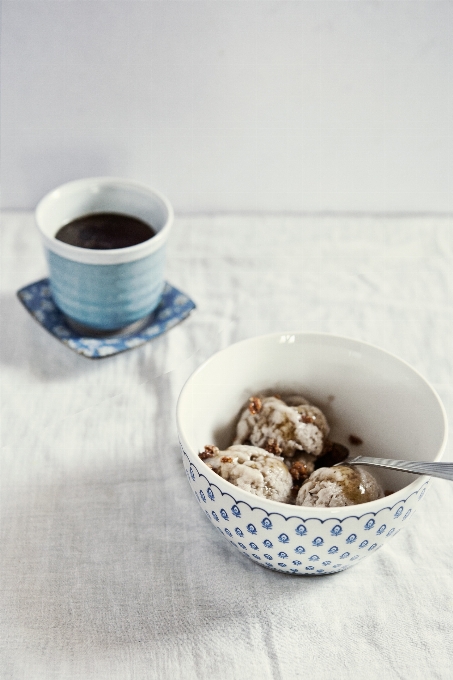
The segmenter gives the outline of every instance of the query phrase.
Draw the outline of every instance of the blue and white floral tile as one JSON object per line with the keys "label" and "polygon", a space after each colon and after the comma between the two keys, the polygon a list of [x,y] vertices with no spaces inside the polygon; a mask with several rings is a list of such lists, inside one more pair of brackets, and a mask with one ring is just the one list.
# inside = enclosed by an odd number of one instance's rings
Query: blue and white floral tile
{"label": "blue and white floral tile", "polygon": [[92,359],[98,359],[117,354],[140,346],[162,334],[182,321],[196,308],[195,303],[186,295],[166,282],[161,302],[146,326],[139,331],[123,337],[94,338],[81,336],[72,329],[66,322],[65,317],[53,301],[48,278],[31,284],[21,289],[17,293],[19,299],[27,310],[40,325],[70,349],[83,356]]}

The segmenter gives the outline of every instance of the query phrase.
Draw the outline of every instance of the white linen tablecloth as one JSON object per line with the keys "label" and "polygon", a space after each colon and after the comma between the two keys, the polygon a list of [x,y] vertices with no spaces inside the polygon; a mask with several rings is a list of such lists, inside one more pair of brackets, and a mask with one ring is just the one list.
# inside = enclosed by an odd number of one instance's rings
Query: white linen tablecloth
{"label": "white linen tablecloth", "polygon": [[[176,434],[174,405],[185,379],[206,357],[237,340],[266,332],[303,330],[332,332],[375,343],[408,361],[436,387],[453,422],[453,220],[439,217],[197,216],[177,217],[169,248],[167,279],[194,298],[199,308],[184,323],[140,349],[99,361],[89,361],[69,351],[37,325],[14,297],[17,289],[46,275],[45,263],[31,213],[6,212],[1,226],[1,403],[0,677],[4,679],[235,680],[350,679],[445,679],[453,677],[452,627],[453,484],[437,479],[409,527],[374,556],[347,571],[329,577],[292,577],[268,571],[245,559],[217,533],[196,504],[184,475]],[[444,458],[453,459],[451,445]]]}

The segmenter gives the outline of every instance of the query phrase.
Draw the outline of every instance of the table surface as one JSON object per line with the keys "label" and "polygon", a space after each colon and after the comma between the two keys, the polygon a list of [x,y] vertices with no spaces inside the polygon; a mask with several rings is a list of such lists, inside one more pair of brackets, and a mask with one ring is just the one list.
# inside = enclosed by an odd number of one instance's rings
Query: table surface
{"label": "table surface", "polygon": [[[19,288],[46,275],[45,263],[31,212],[6,212],[1,226],[1,424],[0,677],[19,679],[187,679],[398,678],[451,678],[453,673],[452,628],[453,484],[435,479],[421,508],[407,528],[373,557],[338,575],[317,578],[288,576],[263,569],[243,557],[223,539],[200,511],[187,483],[179,453],[175,423],[175,405],[181,386],[193,370],[214,352],[244,338],[273,331],[326,331],[378,344],[409,362],[433,384],[445,404],[450,423],[453,415],[453,220],[444,217],[250,216],[177,216],[168,252],[167,279],[194,299],[199,307],[185,322],[142,348],[95,362],[74,354],[39,327],[14,296]],[[451,445],[444,458],[453,459]]]}

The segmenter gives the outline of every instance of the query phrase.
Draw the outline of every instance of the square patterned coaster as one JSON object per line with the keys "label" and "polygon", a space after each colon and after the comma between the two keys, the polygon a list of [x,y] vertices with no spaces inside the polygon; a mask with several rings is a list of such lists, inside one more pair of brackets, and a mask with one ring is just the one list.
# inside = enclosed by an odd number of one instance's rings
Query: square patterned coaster
{"label": "square patterned coaster", "polygon": [[140,346],[170,329],[186,318],[196,306],[190,298],[167,282],[165,285],[162,300],[150,319],[147,325],[139,331],[123,337],[93,338],[79,335],[67,324],[64,316],[52,299],[48,277],[20,289],[17,293],[19,299],[37,322],[57,339],[71,349],[81,355],[91,359],[98,359],[117,354]]}

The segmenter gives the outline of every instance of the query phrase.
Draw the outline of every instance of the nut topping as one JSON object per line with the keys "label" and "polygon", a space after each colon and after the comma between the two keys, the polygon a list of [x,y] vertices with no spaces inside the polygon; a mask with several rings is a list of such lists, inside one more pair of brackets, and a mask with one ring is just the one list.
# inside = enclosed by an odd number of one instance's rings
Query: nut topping
{"label": "nut topping", "polygon": [[258,397],[250,397],[249,400],[249,410],[252,415],[255,415],[260,412],[260,411],[262,407],[262,402],[260,398]]}
{"label": "nut topping", "polygon": [[275,455],[279,455],[282,451],[282,450],[278,444],[276,439],[272,438],[269,438],[266,443],[264,447],[266,451]]}
{"label": "nut topping", "polygon": [[294,462],[289,471],[295,482],[303,483],[309,477],[310,473],[307,466],[305,462],[299,461]]}
{"label": "nut topping", "polygon": [[315,415],[311,415],[303,414],[300,417],[301,422],[302,422],[306,424],[315,424],[316,420],[316,416]]}
{"label": "nut topping", "polygon": [[219,449],[215,446],[211,445],[207,445],[204,447],[204,451],[199,453],[199,457],[201,460],[205,460],[209,458],[214,457],[219,451]]}

